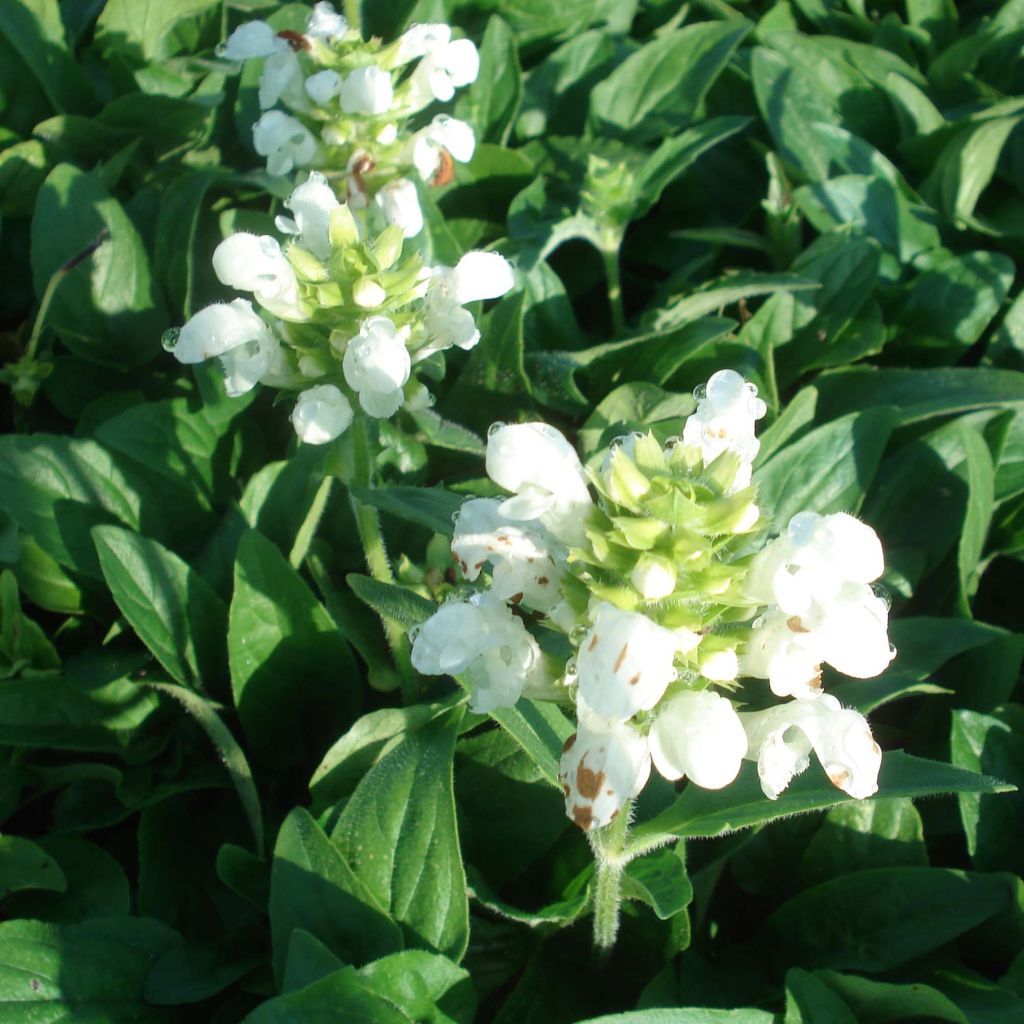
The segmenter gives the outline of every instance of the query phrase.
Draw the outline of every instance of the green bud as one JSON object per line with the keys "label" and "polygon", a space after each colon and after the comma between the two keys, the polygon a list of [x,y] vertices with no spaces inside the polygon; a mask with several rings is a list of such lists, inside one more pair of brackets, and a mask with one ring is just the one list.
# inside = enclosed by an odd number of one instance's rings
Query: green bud
{"label": "green bud", "polygon": [[370,255],[378,270],[387,270],[392,267],[401,254],[404,241],[404,235],[401,228],[396,225],[389,225],[377,238],[370,247]]}
{"label": "green bud", "polygon": [[331,210],[329,217],[328,235],[331,246],[337,249],[356,245],[359,240],[359,232],[352,213],[347,204],[341,204]]}
{"label": "green bud", "polygon": [[287,256],[298,276],[305,281],[316,283],[329,281],[329,273],[324,264],[311,253],[295,243],[291,243],[287,249]]}

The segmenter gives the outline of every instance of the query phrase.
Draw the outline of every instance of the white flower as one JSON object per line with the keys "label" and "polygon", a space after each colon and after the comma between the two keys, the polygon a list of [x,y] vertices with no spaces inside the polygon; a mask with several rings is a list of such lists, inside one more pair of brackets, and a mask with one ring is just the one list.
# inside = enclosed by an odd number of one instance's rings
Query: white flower
{"label": "white flower", "polygon": [[621,810],[627,800],[637,795],[643,788],[650,774],[650,758],[645,737],[632,726],[581,720],[576,734],[565,743],[559,766],[559,780],[563,787],[567,816],[585,831],[602,827],[610,823]]}
{"label": "white flower", "polygon": [[214,251],[212,263],[216,276],[225,285],[239,290],[252,292],[262,306],[283,319],[302,321],[308,319],[308,314],[301,306],[297,280],[294,270],[275,239],[269,236],[258,236],[240,231],[223,240]]}
{"label": "white flower", "polygon": [[757,395],[754,385],[746,383],[742,376],[733,370],[719,370],[709,379],[704,396],[698,399],[697,411],[686,420],[682,437],[683,443],[700,449],[705,467],[725,451],[735,452],[740,458],[741,464],[730,490],[735,492],[749,485],[751,477],[751,465],[761,445],[755,436],[754,423],[765,415],[766,405]]}
{"label": "white flower", "polygon": [[393,64],[399,66],[421,57],[437,48],[448,44],[451,37],[451,28],[446,24],[434,23],[436,24],[415,24],[409,27],[398,40]]}
{"label": "white flower", "polygon": [[251,342],[258,342],[271,334],[269,327],[254,311],[250,302],[240,298],[228,303],[217,303],[206,307],[192,316],[182,327],[173,350],[174,356],[183,364],[199,363],[211,358],[222,356],[233,349]]}
{"label": "white flower", "polygon": [[393,415],[403,402],[403,387],[409,378],[412,363],[405,342],[407,331],[398,331],[391,319],[375,315],[362,323],[360,333],[348,342],[343,359],[343,369],[346,381],[359,395],[360,406],[372,416],[381,418]]}
{"label": "white flower", "polygon": [[756,557],[744,588],[751,595],[767,603],[774,603],[790,614],[800,615],[808,611],[814,602],[828,601],[847,582],[866,584],[878,579],[884,568],[883,552],[878,536],[872,528],[846,513],[837,513],[825,516],[806,511],[792,517],[784,534],[769,544]]}
{"label": "white flower", "polygon": [[376,193],[375,200],[388,223],[400,227],[405,238],[412,238],[419,234],[423,227],[424,221],[415,184],[407,178],[401,178],[387,184]]}
{"label": "white flower", "polygon": [[307,106],[304,76],[297,55],[285,40],[279,40],[275,52],[265,60],[260,76],[258,92],[259,103],[261,110],[268,110],[281,100],[292,109],[302,109]]}
{"label": "white flower", "polygon": [[369,198],[366,185],[362,176],[374,169],[375,163],[371,155],[365,151],[360,150],[353,153],[349,159],[346,171],[347,203],[351,209],[365,209],[369,204]]}
{"label": "white flower", "polygon": [[257,153],[267,158],[267,171],[273,175],[285,175],[294,168],[309,164],[316,156],[316,140],[306,127],[295,118],[275,109],[263,114],[253,127],[253,143]]}
{"label": "white flower", "polygon": [[414,633],[411,656],[414,669],[425,675],[461,675],[470,690],[470,708],[477,713],[514,705],[520,697],[525,685],[544,682],[543,658],[539,647],[522,622],[495,596],[477,593],[469,601],[452,601],[445,604]]}
{"label": "white flower", "polygon": [[741,660],[741,670],[744,675],[768,679],[772,691],[775,695],[812,698],[821,692],[821,667],[824,657],[819,637],[804,627],[799,617],[787,616],[785,612],[775,609],[757,619]]}
{"label": "white flower", "polygon": [[274,224],[282,232],[298,236],[301,245],[315,255],[318,259],[325,260],[330,255],[332,248],[329,237],[329,225],[331,212],[341,205],[334,192],[323,175],[313,170],[305,182],[295,188],[284,204],[294,213],[294,219],[278,217]]}
{"label": "white flower", "polygon": [[237,397],[250,391],[257,383],[278,384],[287,384],[291,378],[279,341],[276,336],[269,333],[228,351],[219,360],[224,373],[225,391],[229,397]]}
{"label": "white flower", "polygon": [[451,550],[466,579],[472,581],[477,579],[484,564],[489,561],[493,566],[490,592],[504,600],[512,599],[536,610],[547,612],[561,600],[560,585],[565,561],[564,550],[541,526],[516,524],[504,518],[499,511],[501,503],[495,499],[471,499],[463,503],[457,516]]}
{"label": "white flower", "polygon": [[431,123],[414,134],[408,148],[409,158],[424,181],[432,181],[442,166],[442,151],[447,151],[454,160],[464,164],[472,159],[475,148],[475,136],[472,128],[468,123],[446,115],[437,115]]}
{"label": "white flower", "polygon": [[306,33],[315,38],[328,41],[342,37],[348,30],[348,23],[346,18],[336,12],[332,4],[323,0],[315,4],[307,22]]}
{"label": "white flower", "polygon": [[438,43],[426,52],[410,76],[409,83],[408,105],[411,110],[418,110],[435,100],[447,102],[454,97],[455,89],[472,83],[479,73],[479,55],[475,45],[469,40],[463,39],[450,42]]}
{"label": "white flower", "polygon": [[375,116],[385,113],[390,109],[393,99],[393,89],[390,73],[374,65],[370,65],[353,70],[342,82],[340,93],[340,106],[345,113]]}
{"label": "white flower", "polygon": [[585,538],[585,522],[593,506],[582,465],[574,449],[556,429],[544,423],[495,425],[489,432],[486,455],[486,467],[490,479],[515,495],[502,504],[500,513],[513,520],[540,520],[560,541],[570,545],[582,543]]}
{"label": "white flower", "polygon": [[320,106],[326,106],[334,98],[340,94],[342,86],[342,79],[338,73],[330,69],[324,69],[308,77],[305,81],[305,89],[308,95]]}
{"label": "white flower", "polygon": [[735,780],[747,749],[747,737],[739,717],[728,699],[710,690],[681,692],[664,703],[649,734],[650,749],[655,768],[667,779],[675,780],[687,775],[698,787],[718,790]]}
{"label": "white flower", "polygon": [[474,251],[464,255],[455,268],[435,267],[430,278],[424,305],[424,323],[431,341],[417,353],[419,357],[454,346],[468,350],[476,345],[481,337],[471,313],[461,307],[467,302],[500,297],[514,286],[514,275],[511,265],[500,254]]}
{"label": "white flower", "polygon": [[376,309],[386,300],[386,290],[376,281],[367,277],[363,277],[354,282],[352,290],[353,300],[356,305],[363,309]]}
{"label": "white flower", "polygon": [[809,700],[796,700],[761,712],[743,713],[739,716],[748,737],[748,758],[756,761],[763,791],[771,799],[777,798],[793,778],[808,767],[810,750],[814,751],[831,782],[852,797],[865,798],[877,792],[877,777],[881,762],[881,750],[873,738],[867,720],[856,711],[842,708],[838,700],[829,694]]}
{"label": "white flower", "polygon": [[293,425],[300,440],[310,444],[324,444],[341,435],[350,424],[353,416],[351,405],[339,388],[329,383],[313,387],[301,392],[291,415]]}
{"label": "white flower", "polygon": [[700,672],[708,680],[719,682],[727,682],[735,679],[738,673],[739,667],[738,656],[734,650],[711,650],[702,656],[699,663]]}
{"label": "white flower", "polygon": [[677,674],[673,662],[680,645],[680,635],[655,623],[645,615],[621,610],[607,602],[601,602],[593,618],[593,626],[582,640],[577,657],[577,670],[579,682],[578,701],[590,711],[611,721],[625,721],[639,711],[653,709]]}
{"label": "white flower", "polygon": [[218,50],[218,55],[228,60],[240,62],[250,59],[269,56],[278,51],[280,41],[275,31],[264,21],[253,21],[242,24],[231,33],[223,47]]}
{"label": "white flower", "polygon": [[676,572],[671,560],[654,555],[646,554],[641,556],[630,574],[630,581],[645,600],[659,600],[668,596],[674,591],[676,584]]}

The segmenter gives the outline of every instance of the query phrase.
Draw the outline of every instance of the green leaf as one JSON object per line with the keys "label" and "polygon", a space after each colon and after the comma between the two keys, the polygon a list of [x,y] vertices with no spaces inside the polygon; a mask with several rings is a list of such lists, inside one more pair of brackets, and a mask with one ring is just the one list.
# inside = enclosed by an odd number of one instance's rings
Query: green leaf
{"label": "green leaf", "polygon": [[521,103],[523,89],[515,39],[507,23],[496,14],[491,14],[480,47],[480,69],[476,81],[455,109],[459,117],[469,122],[474,128],[477,141],[506,144]]}
{"label": "green leaf", "polygon": [[781,450],[760,467],[756,476],[759,506],[772,514],[775,528],[781,531],[796,512],[807,509],[823,514],[839,511],[857,511],[879,465],[896,420],[896,412],[884,406],[843,417],[816,429]]}
{"label": "green leaf", "polygon": [[324,807],[347,798],[370,767],[402,740],[405,734],[418,728],[449,710],[454,704],[463,700],[462,693],[457,693],[447,700],[428,704],[418,704],[403,708],[386,708],[375,711],[361,717],[327,752],[311,778],[309,788],[317,806]]}
{"label": "green leaf", "polygon": [[158,543],[119,527],[101,526],[92,531],[103,573],[115,601],[133,629],[157,659],[179,683],[204,691],[221,676],[226,652],[224,642],[227,626],[227,609],[208,584],[183,561]]}
{"label": "green leaf", "polygon": [[933,1021],[947,1021],[953,1024],[972,1024],[950,999],[936,989],[918,982],[911,984],[893,984],[825,970],[815,972],[814,977],[839,995],[852,1012],[856,1021],[884,1022],[924,1018]]}
{"label": "green leaf", "polygon": [[292,931],[289,943],[284,975],[280,987],[281,993],[285,994],[302,989],[319,981],[345,966],[340,959],[317,938],[303,929],[297,928]]}
{"label": "green leaf", "polygon": [[966,615],[971,615],[969,600],[977,590],[980,573],[979,568],[994,509],[995,474],[991,455],[983,436],[965,427],[960,433],[964,454],[967,490],[967,506],[957,552],[957,562],[960,585],[960,611]]}
{"label": "green leaf", "polygon": [[1013,900],[1015,891],[1012,876],[979,874],[940,868],[902,868],[873,868],[849,874],[803,891],[777,909],[766,923],[765,937],[782,961],[812,967],[873,971],[885,971],[929,952],[998,913]]}
{"label": "green leaf", "polygon": [[672,393],[648,382],[633,382],[618,387],[609,393],[594,409],[579,431],[578,436],[581,453],[586,457],[591,456],[615,436],[640,428],[670,421],[680,422],[694,412],[696,404],[692,396]]}
{"label": "green leaf", "polygon": [[370,577],[350,573],[345,579],[357,597],[384,618],[408,629],[423,623],[438,609],[436,604],[403,586],[381,582]]}
{"label": "green leaf", "polygon": [[812,973],[795,968],[786,972],[786,1011],[784,1024],[813,1024],[817,1021],[827,1020],[833,1024],[858,1024],[858,1019],[854,1017],[842,999]]}
{"label": "green leaf", "polygon": [[681,841],[670,848],[631,860],[625,870],[623,878],[623,897],[637,899],[649,905],[660,920],[666,920],[683,911],[693,900],[693,889],[686,871],[684,845]]}
{"label": "green leaf", "polygon": [[344,730],[360,701],[359,676],[352,654],[331,619],[298,574],[274,545],[253,530],[243,536],[237,551],[234,592],[229,612],[228,651],[234,697],[243,727],[257,757],[277,766],[294,764],[311,756],[317,757]]}
{"label": "green leaf", "polygon": [[92,88],[68,48],[60,10],[55,0],[20,0],[16,3],[4,4],[0,10],[0,32],[23,59],[27,68],[35,77],[56,111],[62,112],[87,111],[95,102]]}
{"label": "green leaf", "polygon": [[215,747],[221,761],[229,775],[241,802],[253,834],[256,854],[262,854],[264,841],[261,806],[250,766],[240,745],[231,732],[221,719],[219,706],[182,687],[147,680],[146,685],[172,698],[194,717]]}
{"label": "green leaf", "polygon": [[462,713],[460,708],[412,733],[370,769],[345,806],[331,835],[357,876],[402,925],[408,942],[443,954],[458,962],[465,952],[470,935],[466,883],[459,847],[452,783],[452,762],[455,740]]}
{"label": "green leaf", "polygon": [[172,947],[157,960],[147,978],[144,992],[147,1003],[164,1006],[197,1003],[214,996],[263,963],[265,955],[252,932],[245,930],[228,932],[210,941]]}
{"label": "green leaf", "polygon": [[0,1014],[11,1024],[65,1020],[91,1020],[122,1024],[163,1019],[144,1003],[143,992],[146,978],[155,961],[181,939],[176,933],[159,922],[146,918],[110,917],[66,926],[56,926],[37,921],[19,920],[0,923]]}
{"label": "green leaf", "polygon": [[622,137],[641,142],[658,137],[669,127],[682,128],[694,120],[705,96],[750,28],[748,23],[710,21],[671,31],[639,48],[592,91],[590,101],[590,123],[595,134]]}
{"label": "green leaf", "polygon": [[999,771],[999,776],[1018,786],[1018,792],[1002,795],[997,799],[979,794],[963,793],[958,795],[960,814],[972,863],[980,870],[1011,869],[1020,873],[1024,868],[1024,856],[1016,839],[1024,822],[1024,796],[1020,790],[1024,787],[1024,712],[1019,705],[1007,705],[988,715],[969,710],[953,711],[951,738],[951,756],[954,764],[968,770]]}
{"label": "green leaf", "polygon": [[[646,843],[657,837],[712,837],[797,814],[848,804],[852,799],[831,785],[820,770],[813,766],[793,782],[777,800],[769,801],[763,794],[753,764],[745,764],[737,780],[723,791],[710,791],[691,786],[667,808],[654,818],[637,826],[632,833],[633,838]],[[884,753],[877,797],[921,797],[953,792],[1005,793],[1011,788],[1005,782],[935,761],[918,758],[899,751]]]}
{"label": "green leaf", "polygon": [[160,355],[160,335],[168,325],[163,300],[153,280],[142,239],[117,200],[112,198],[94,174],[87,174],[68,164],[60,164],[50,173],[39,192],[32,224],[31,263],[35,292],[41,296],[52,276],[68,263],[104,237],[98,248],[79,264],[67,271],[58,285],[48,313],[48,324],[78,356],[118,369],[138,367]]}
{"label": "green leaf", "polygon": [[827,813],[821,826],[808,843],[802,860],[801,874],[808,882],[815,883],[838,877],[847,872],[871,867],[928,866],[921,818],[910,799],[903,797],[850,802],[834,808]]}
{"label": "green leaf", "polygon": [[282,824],[275,847],[271,878],[270,911],[275,973],[279,979],[283,977],[290,940],[295,929],[303,929],[317,938],[344,962],[363,964],[401,949],[403,944],[400,930],[364,881],[355,873],[340,849],[331,841],[303,808],[294,808]]}
{"label": "green leaf", "polygon": [[33,210],[37,194],[50,168],[50,160],[42,143],[33,139],[9,146],[0,152],[0,213],[5,217],[28,217]]}
{"label": "green leaf", "polygon": [[477,455],[484,455],[485,445],[479,435],[459,424],[443,418],[431,410],[422,410],[410,413],[412,418],[423,435],[423,440],[428,444],[445,449]]}
{"label": "green leaf", "polygon": [[56,861],[34,842],[23,837],[8,835],[0,835],[0,900],[11,893],[27,889],[40,889],[63,893],[67,887],[67,880]]}
{"label": "green leaf", "polygon": [[360,980],[354,967],[345,967],[306,987],[266,1001],[244,1019],[243,1024],[296,1024],[300,1022],[343,1020],[348,1024],[409,1024],[410,1018],[389,1001],[381,997]]}
{"label": "green leaf", "polygon": [[640,1010],[603,1016],[596,1018],[589,1018],[580,1024],[777,1024],[777,1016],[771,1013],[756,1009],[673,1008]]}
{"label": "green leaf", "polygon": [[463,502],[463,496],[437,487],[415,487],[398,485],[378,488],[353,488],[352,493],[358,501],[408,522],[427,527],[437,533],[450,536],[454,531],[453,517]]}
{"label": "green leaf", "polygon": [[419,950],[410,950],[385,957],[358,970],[360,980],[403,1011],[413,1020],[429,1020],[450,1021],[467,1024],[473,1019],[476,1003],[472,982],[469,973],[445,957]]}
{"label": "green leaf", "polygon": [[103,49],[121,54],[133,63],[139,64],[168,57],[180,51],[188,42],[195,43],[195,29],[179,23],[213,12],[219,6],[217,0],[108,0],[96,25],[96,41]]}
{"label": "green leaf", "polygon": [[558,780],[558,765],[565,742],[575,731],[573,725],[556,705],[548,702],[521,699],[514,707],[497,709],[490,712],[491,717],[501,725],[519,744],[539,769],[543,778],[560,791],[561,785]]}

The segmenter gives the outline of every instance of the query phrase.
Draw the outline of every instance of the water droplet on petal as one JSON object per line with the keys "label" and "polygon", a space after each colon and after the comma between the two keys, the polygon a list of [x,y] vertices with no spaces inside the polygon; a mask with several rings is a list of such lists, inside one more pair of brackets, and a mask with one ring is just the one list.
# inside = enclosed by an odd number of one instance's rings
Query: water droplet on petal
{"label": "water droplet on petal", "polygon": [[492,437],[492,436],[507,425],[501,421],[496,421],[489,426],[487,433],[488,438]]}
{"label": "water droplet on petal", "polygon": [[665,444],[665,448],[669,450],[673,449],[682,442],[682,438],[676,434],[666,439]]}
{"label": "water droplet on petal", "polygon": [[588,627],[584,625],[576,625],[571,631],[569,635],[569,639],[571,643],[577,646],[581,643],[588,633],[589,631]]}
{"label": "water droplet on petal", "polygon": [[408,638],[411,643],[415,643],[416,640],[421,630],[421,625],[416,625],[411,628],[408,633]]}
{"label": "water droplet on petal", "polygon": [[699,402],[705,400],[707,397],[707,384],[701,384],[693,389],[693,396],[695,400]]}
{"label": "water droplet on petal", "polygon": [[871,588],[875,596],[884,603],[887,611],[891,609],[892,605],[892,598],[891,594],[887,588],[880,584],[874,584]]}
{"label": "water droplet on petal", "polygon": [[571,657],[566,661],[565,674],[568,676],[576,676],[578,668],[576,657]]}
{"label": "water droplet on petal", "polygon": [[758,389],[756,385],[752,382],[745,382],[745,388],[752,398],[758,396]]}
{"label": "water droplet on petal", "polygon": [[215,48],[215,56],[222,58],[226,56],[227,50],[227,44],[223,42],[218,44]]}
{"label": "water droplet on petal", "polygon": [[161,338],[161,344],[165,351],[172,352],[176,346],[179,340],[181,332],[181,328],[171,328],[164,332]]}

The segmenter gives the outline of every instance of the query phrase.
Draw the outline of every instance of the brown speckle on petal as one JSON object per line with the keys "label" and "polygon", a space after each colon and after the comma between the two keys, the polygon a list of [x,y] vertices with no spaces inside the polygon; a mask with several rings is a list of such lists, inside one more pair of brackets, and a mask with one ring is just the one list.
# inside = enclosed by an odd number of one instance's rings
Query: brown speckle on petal
{"label": "brown speckle on petal", "polygon": [[788,628],[795,633],[806,633],[810,632],[807,628],[803,626],[802,622],[799,616],[794,615],[788,618],[786,623]]}
{"label": "brown speckle on petal", "polygon": [[851,775],[850,771],[842,765],[833,765],[826,768],[826,773],[829,779],[836,787],[841,788],[850,779]]}
{"label": "brown speckle on petal", "polygon": [[576,740],[576,733],[567,738],[563,745],[562,752],[564,754],[570,750],[574,744]]}
{"label": "brown speckle on petal", "polygon": [[598,633],[594,632],[592,638],[587,649],[589,651],[593,651],[599,641]]}
{"label": "brown speckle on petal", "polygon": [[297,52],[304,51],[310,51],[312,47],[311,41],[304,34],[291,30],[282,30],[277,33],[278,37],[285,40],[293,51]]}
{"label": "brown speckle on petal", "polygon": [[591,806],[587,805],[574,805],[572,812],[572,819],[576,825],[585,831],[589,831],[593,824],[593,811]]}
{"label": "brown speckle on petal", "polygon": [[597,797],[605,780],[605,772],[595,772],[585,766],[585,756],[577,767],[576,780],[578,792],[586,799],[592,800]]}
{"label": "brown speckle on petal", "polygon": [[454,179],[454,164],[453,159],[448,151],[443,148],[439,148],[438,154],[439,158],[439,164],[438,169],[430,183],[437,188],[448,184]]}
{"label": "brown speckle on petal", "polygon": [[613,672],[618,672],[622,666],[626,657],[628,648],[628,642],[623,645],[623,646],[618,655],[613,667]]}
{"label": "brown speckle on petal", "polygon": [[628,681],[629,685],[633,686],[637,685],[641,677],[641,673],[637,671]]}

